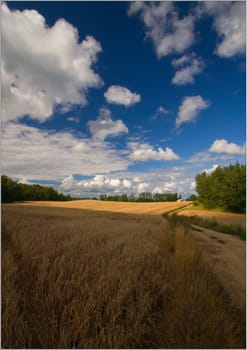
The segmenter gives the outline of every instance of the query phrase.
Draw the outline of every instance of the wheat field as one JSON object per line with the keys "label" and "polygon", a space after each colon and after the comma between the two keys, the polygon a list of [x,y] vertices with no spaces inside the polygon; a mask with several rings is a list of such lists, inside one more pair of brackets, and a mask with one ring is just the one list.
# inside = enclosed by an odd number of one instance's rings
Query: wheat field
{"label": "wheat field", "polygon": [[189,209],[184,209],[180,210],[177,214],[179,215],[190,216],[197,215],[203,218],[211,219],[215,219],[218,222],[222,224],[232,226],[232,225],[239,226],[245,228],[246,226],[246,215],[244,214],[229,213],[216,211],[208,210],[202,210],[187,208]]}
{"label": "wheat field", "polygon": [[149,214],[158,215],[177,209],[187,206],[191,202],[145,202],[141,203],[129,202],[116,202],[96,200],[75,200],[71,201],[37,201],[18,203],[18,205],[23,206],[30,205],[40,207],[48,207],[78,209],[82,209],[98,211],[114,212],[118,213],[135,214]]}
{"label": "wheat field", "polygon": [[216,281],[212,272],[213,267],[205,263],[195,246],[191,236],[184,226],[173,226],[156,215],[149,215],[114,213],[99,211],[12,204],[3,206],[2,219],[2,348],[180,348],[245,348],[244,315],[240,315],[231,304],[227,295]]}

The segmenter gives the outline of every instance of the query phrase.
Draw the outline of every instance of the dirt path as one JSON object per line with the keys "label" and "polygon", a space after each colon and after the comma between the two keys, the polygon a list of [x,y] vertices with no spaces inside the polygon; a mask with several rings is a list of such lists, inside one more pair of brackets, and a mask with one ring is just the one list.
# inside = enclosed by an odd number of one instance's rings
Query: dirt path
{"label": "dirt path", "polygon": [[[192,234],[197,244],[201,250],[206,261],[214,264],[214,268],[217,278],[225,289],[228,291],[233,302],[236,306],[245,312],[246,298],[246,246],[245,241],[240,240],[239,238],[228,234],[221,233],[195,226],[196,230],[192,230]],[[200,228],[201,232],[198,232]]]}

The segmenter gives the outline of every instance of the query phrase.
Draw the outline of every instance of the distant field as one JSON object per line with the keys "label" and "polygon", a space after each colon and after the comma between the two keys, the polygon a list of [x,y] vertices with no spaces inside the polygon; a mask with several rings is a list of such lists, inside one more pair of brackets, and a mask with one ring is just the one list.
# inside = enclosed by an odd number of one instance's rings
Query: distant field
{"label": "distant field", "polygon": [[30,202],[18,203],[18,205],[23,205],[42,206],[49,207],[66,208],[81,209],[101,211],[105,211],[122,213],[133,214],[148,214],[159,215],[170,211],[176,209],[183,207],[191,202],[161,202],[149,203],[119,202],[115,202],[95,200],[74,200],[72,201],[61,202],[51,201],[36,201]]}
{"label": "distant field", "polygon": [[197,215],[201,217],[211,219],[215,218],[216,221],[222,224],[232,226],[237,226],[246,227],[246,215],[244,214],[240,214],[228,213],[220,212],[209,210],[200,210],[188,208],[189,209],[183,209],[176,213],[179,215],[190,216]]}
{"label": "distant field", "polygon": [[129,204],[86,201],[64,203],[50,203],[42,207],[36,203],[29,205],[11,204],[2,206],[2,330],[1,334],[2,348],[64,348],[176,348],[245,348],[244,315],[237,313],[230,301],[229,297],[216,280],[211,266],[205,263],[195,245],[192,237],[183,226],[164,221],[159,215],[149,215],[114,213],[92,210],[80,210],[57,207],[54,205],[90,205],[101,205],[101,209],[128,210],[131,206],[137,211],[145,208],[147,213],[155,209],[164,211],[183,204],[179,203],[169,204]]}

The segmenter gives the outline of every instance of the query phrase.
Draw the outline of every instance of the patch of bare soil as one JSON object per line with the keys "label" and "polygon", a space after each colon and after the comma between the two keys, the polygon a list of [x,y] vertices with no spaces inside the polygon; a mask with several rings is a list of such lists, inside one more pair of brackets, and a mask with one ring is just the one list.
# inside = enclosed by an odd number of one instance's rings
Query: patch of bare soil
{"label": "patch of bare soil", "polygon": [[246,305],[246,243],[237,237],[231,235],[218,232],[196,226],[193,226],[197,229],[192,230],[192,234],[197,244],[200,248],[205,259],[210,263],[214,264],[215,275],[222,285],[228,292],[234,304],[244,312]]}

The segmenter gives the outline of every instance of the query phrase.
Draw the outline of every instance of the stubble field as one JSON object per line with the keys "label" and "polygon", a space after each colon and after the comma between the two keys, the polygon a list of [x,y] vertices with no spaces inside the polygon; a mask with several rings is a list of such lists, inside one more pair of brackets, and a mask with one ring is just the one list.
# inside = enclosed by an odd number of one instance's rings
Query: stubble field
{"label": "stubble field", "polygon": [[3,205],[2,220],[2,348],[241,348],[245,347],[244,315],[236,311],[227,294],[215,279],[212,266],[204,261],[196,247],[192,237],[183,226],[170,224],[157,215],[128,214],[69,208],[11,204]]}

